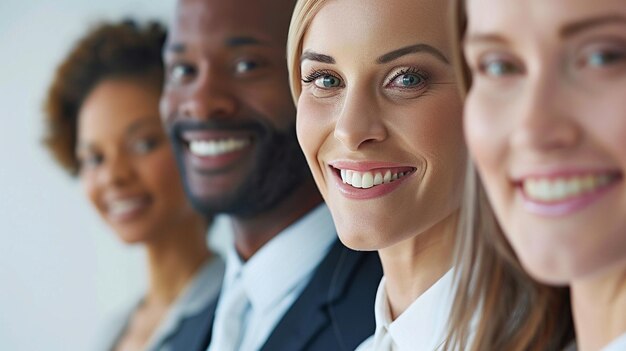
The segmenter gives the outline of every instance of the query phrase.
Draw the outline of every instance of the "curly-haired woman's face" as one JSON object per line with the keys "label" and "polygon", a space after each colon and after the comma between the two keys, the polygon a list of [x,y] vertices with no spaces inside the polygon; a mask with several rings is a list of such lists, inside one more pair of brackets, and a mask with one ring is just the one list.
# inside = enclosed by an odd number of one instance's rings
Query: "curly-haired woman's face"
{"label": "curly-haired woman's face", "polygon": [[143,242],[155,239],[155,235],[198,220],[198,216],[187,202],[180,179],[173,154],[159,118],[159,89],[140,80],[110,80],[99,83],[86,98],[79,112],[77,154],[80,164],[80,178],[86,193],[101,216],[126,243]]}
{"label": "curly-haired woman's face", "polygon": [[591,276],[608,269],[626,266],[626,187],[624,183],[626,168],[626,8],[624,0],[526,0],[522,1],[468,0],[469,25],[465,40],[465,54],[473,73],[473,84],[467,99],[465,121],[467,140],[500,221],[513,247],[529,272],[544,281],[562,283]]}

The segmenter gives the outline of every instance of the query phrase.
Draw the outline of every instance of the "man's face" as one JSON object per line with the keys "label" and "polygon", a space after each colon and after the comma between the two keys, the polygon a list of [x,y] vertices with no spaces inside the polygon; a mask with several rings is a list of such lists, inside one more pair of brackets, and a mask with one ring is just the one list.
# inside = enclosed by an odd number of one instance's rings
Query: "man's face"
{"label": "man's face", "polygon": [[285,55],[285,49],[289,20],[294,1],[290,0],[179,0],[176,17],[164,49],[166,79],[161,104],[161,114],[172,140],[187,192],[196,208],[204,213],[223,212],[241,216],[251,216],[273,207],[310,175],[295,136],[295,111],[289,91]]}

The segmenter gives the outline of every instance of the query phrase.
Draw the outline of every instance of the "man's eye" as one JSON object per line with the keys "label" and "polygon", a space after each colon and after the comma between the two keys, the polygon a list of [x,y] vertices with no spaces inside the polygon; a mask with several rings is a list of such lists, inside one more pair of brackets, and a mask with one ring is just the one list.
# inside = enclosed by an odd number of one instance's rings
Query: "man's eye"
{"label": "man's eye", "polygon": [[248,60],[238,61],[235,67],[235,73],[240,74],[246,73],[256,69],[260,66],[260,63],[256,61]]}
{"label": "man's eye", "polygon": [[176,64],[171,67],[169,76],[171,81],[182,81],[189,77],[193,76],[196,72],[195,67],[192,66],[187,64]]}

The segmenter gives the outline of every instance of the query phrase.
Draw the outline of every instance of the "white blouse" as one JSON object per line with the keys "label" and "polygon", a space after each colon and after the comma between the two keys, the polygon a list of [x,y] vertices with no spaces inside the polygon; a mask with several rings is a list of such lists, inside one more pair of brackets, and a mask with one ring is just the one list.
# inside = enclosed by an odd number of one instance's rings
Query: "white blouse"
{"label": "white blouse", "polygon": [[626,349],[626,333],[620,336],[616,339],[615,339],[610,343],[601,350],[603,351],[625,351]]}
{"label": "white blouse", "polygon": [[385,280],[383,276],[378,289],[375,304],[375,311],[376,327],[375,334],[362,343],[356,351],[430,351],[439,350],[442,346],[446,336],[448,319],[453,301],[453,284],[454,270],[451,269],[411,304],[399,317],[392,321],[388,299],[385,286]]}

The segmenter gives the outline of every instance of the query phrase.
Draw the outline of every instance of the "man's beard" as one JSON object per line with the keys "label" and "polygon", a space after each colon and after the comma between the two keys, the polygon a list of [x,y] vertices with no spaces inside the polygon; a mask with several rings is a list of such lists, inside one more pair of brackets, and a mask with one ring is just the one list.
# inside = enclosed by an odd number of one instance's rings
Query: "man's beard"
{"label": "man's beard", "polygon": [[[250,119],[244,122],[221,119],[215,119],[207,121],[188,120],[184,119],[173,123],[168,130],[174,149],[175,156],[181,175],[186,193],[194,208],[201,213],[208,217],[218,213],[223,213],[242,218],[252,217],[272,209],[295,190],[300,185],[311,177],[309,169],[296,137],[295,122],[283,131],[278,129],[261,119]],[[186,130],[200,130],[203,129],[225,131],[248,131],[253,133],[255,142],[254,161],[245,178],[234,191],[209,198],[205,198],[194,193],[190,186],[185,163],[185,145],[180,136]]]}

